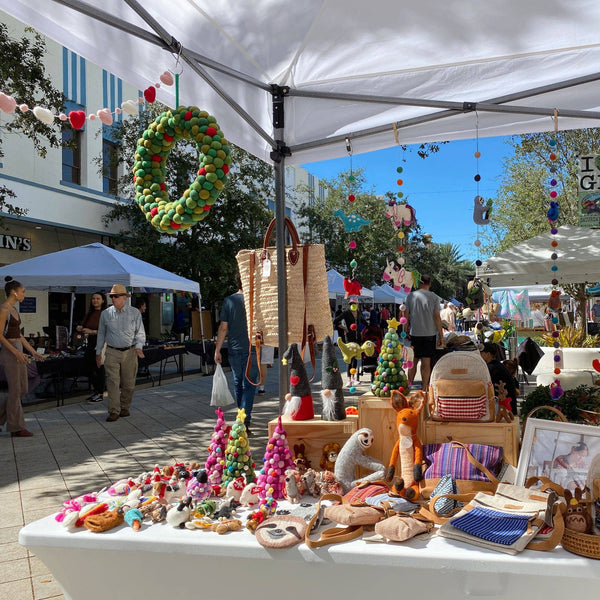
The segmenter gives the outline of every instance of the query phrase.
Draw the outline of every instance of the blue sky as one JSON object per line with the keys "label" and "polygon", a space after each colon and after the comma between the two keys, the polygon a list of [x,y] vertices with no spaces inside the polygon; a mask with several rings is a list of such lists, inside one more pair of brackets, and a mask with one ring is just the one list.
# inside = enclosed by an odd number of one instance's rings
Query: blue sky
{"label": "blue sky", "polygon": [[[463,258],[478,259],[478,251],[474,244],[479,232],[472,218],[474,197],[478,194],[485,198],[494,197],[499,184],[505,158],[512,154],[512,149],[506,142],[506,138],[481,138],[449,142],[441,146],[438,152],[425,159],[419,157],[414,146],[409,146],[404,153],[398,147],[359,155],[352,155],[352,169],[362,168],[367,181],[367,189],[374,185],[376,194],[402,191],[409,203],[415,208],[417,219],[424,233],[430,233],[436,243],[452,243],[458,245]],[[308,171],[320,179],[329,179],[350,168],[350,157],[301,165]],[[404,183],[400,189],[396,182],[399,176],[396,170],[399,165],[403,167],[402,178]],[[479,185],[473,179],[478,172],[482,176]],[[478,148],[481,155],[478,160],[473,156]]]}

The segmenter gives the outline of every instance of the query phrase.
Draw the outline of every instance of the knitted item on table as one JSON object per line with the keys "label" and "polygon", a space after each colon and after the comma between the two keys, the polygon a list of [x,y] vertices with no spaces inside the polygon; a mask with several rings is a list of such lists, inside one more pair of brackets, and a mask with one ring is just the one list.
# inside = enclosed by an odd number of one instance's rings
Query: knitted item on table
{"label": "knitted item on table", "polygon": [[281,416],[279,416],[278,421],[272,436],[269,440],[266,447],[263,459],[263,466],[258,475],[257,484],[263,488],[260,498],[265,498],[268,489],[272,488],[271,496],[276,499],[283,499],[283,488],[285,480],[285,471],[294,467],[292,453],[289,447],[287,439],[287,434],[282,424]]}
{"label": "knitted item on table", "polygon": [[314,418],[314,411],[311,390],[306,370],[297,344],[293,342],[283,354],[282,364],[290,366],[290,393],[286,395],[286,404],[284,410],[284,415],[289,417],[293,420],[309,420]]}
{"label": "knitted item on table", "polygon": [[119,509],[115,509],[110,511],[106,511],[100,514],[93,515],[86,518],[83,525],[89,530],[97,533],[107,531],[123,523],[124,521],[124,513]]}
{"label": "knitted item on table", "polygon": [[321,393],[323,402],[322,420],[329,421],[335,421],[342,420],[346,418],[343,389],[343,381],[336,356],[335,347],[331,338],[327,335],[324,339],[323,343],[322,360],[322,377],[321,381],[322,389]]}
{"label": "knitted item on table", "polygon": [[244,408],[238,410],[236,421],[230,431],[225,452],[225,461],[222,479],[222,484],[225,486],[231,481],[241,476],[244,477],[246,484],[251,483],[255,481],[255,463],[253,462],[246,430],[244,423],[246,416]]}
{"label": "knitted item on table", "polygon": [[224,457],[229,433],[231,428],[226,423],[222,409],[219,407],[215,412],[217,419],[214,430],[208,450],[209,454],[206,461],[205,466],[208,476],[208,480],[211,485],[218,485],[221,483],[223,471],[225,464]]}
{"label": "knitted item on table", "polygon": [[377,364],[374,380],[371,386],[371,390],[374,395],[381,397],[390,397],[392,391],[397,390],[401,392],[408,392],[408,380],[402,367],[403,363],[403,351],[404,345],[394,327],[390,326],[387,331],[382,342],[381,349]]}

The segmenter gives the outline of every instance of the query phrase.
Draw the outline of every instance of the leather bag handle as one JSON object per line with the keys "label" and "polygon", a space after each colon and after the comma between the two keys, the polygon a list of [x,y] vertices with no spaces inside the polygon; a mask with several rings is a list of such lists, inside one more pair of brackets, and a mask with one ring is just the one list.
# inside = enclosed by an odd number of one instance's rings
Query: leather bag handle
{"label": "leather bag handle", "polygon": [[311,519],[306,530],[305,537],[305,543],[310,548],[319,548],[334,543],[349,541],[362,536],[363,530],[363,526],[350,526],[343,528],[340,527],[330,528],[322,532],[320,537],[316,540],[310,539],[309,535],[321,510],[321,502],[324,500],[333,500],[344,504],[344,500],[339,494],[325,494],[319,500],[315,514]]}
{"label": "leather bag handle", "polygon": [[256,252],[252,251],[250,255],[249,268],[248,302],[250,310],[249,321],[249,329],[248,333],[249,341],[249,355],[247,361],[245,375],[246,379],[253,385],[257,387],[260,383],[260,371],[261,367],[260,358],[260,349],[263,339],[261,331],[258,331],[255,337],[258,368],[258,381],[254,382],[251,378],[252,346],[252,335],[254,319],[254,279],[256,264]]}
{"label": "leather bag handle", "polygon": [[500,483],[496,476],[486,467],[478,461],[475,458],[464,443],[452,441],[452,447],[458,447],[462,448],[466,452],[466,456],[470,463],[474,466],[488,478],[490,482],[497,485]]}
{"label": "leather bag handle", "polygon": [[[292,247],[288,250],[287,257],[289,262],[292,266],[297,264],[300,257],[299,246],[301,245],[297,231],[291,219],[287,215],[284,220],[285,225],[290,235]],[[270,222],[264,237],[263,245],[263,249],[261,253],[261,261],[266,259],[269,255],[269,252],[267,248],[275,227],[276,219],[274,218]]]}

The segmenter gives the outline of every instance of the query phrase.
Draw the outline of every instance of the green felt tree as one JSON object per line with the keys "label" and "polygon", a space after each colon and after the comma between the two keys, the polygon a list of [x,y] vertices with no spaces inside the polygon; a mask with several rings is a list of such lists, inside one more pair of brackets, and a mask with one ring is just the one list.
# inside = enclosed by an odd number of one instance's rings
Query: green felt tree
{"label": "green felt tree", "polygon": [[372,393],[377,396],[384,397],[389,397],[392,390],[398,390],[404,393],[408,393],[408,381],[405,373],[402,367],[402,359],[403,343],[396,329],[398,323],[395,318],[387,322],[389,327],[383,339],[374,379],[371,388]]}
{"label": "green felt tree", "polygon": [[248,437],[244,423],[246,416],[244,409],[239,409],[237,413],[237,418],[231,429],[229,436],[225,453],[225,467],[223,471],[222,484],[225,488],[229,482],[239,477],[244,477],[246,484],[255,482],[255,464],[253,461],[250,449]]}

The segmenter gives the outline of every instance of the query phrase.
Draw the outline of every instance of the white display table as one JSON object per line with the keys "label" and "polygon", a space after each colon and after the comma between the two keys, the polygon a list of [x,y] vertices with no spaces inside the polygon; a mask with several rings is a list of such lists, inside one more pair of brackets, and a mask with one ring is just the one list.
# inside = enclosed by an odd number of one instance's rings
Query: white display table
{"label": "white display table", "polygon": [[174,529],[164,523],[144,527],[137,533],[125,525],[100,535],[81,529],[72,534],[48,517],[25,526],[20,532],[19,541],[41,559],[58,580],[68,600],[98,600],[134,598],[155,599],[196,597],[205,600],[243,599],[250,600],[268,599],[301,600],[328,597],[350,599],[409,597],[427,600],[438,598],[462,600],[466,598],[542,600],[589,597],[600,590],[600,562],[570,554],[559,547],[551,552],[526,551],[515,557],[436,537],[397,544],[366,543],[362,539],[312,550],[303,544],[285,550],[269,550],[260,546],[247,530],[220,536],[213,532]]}

